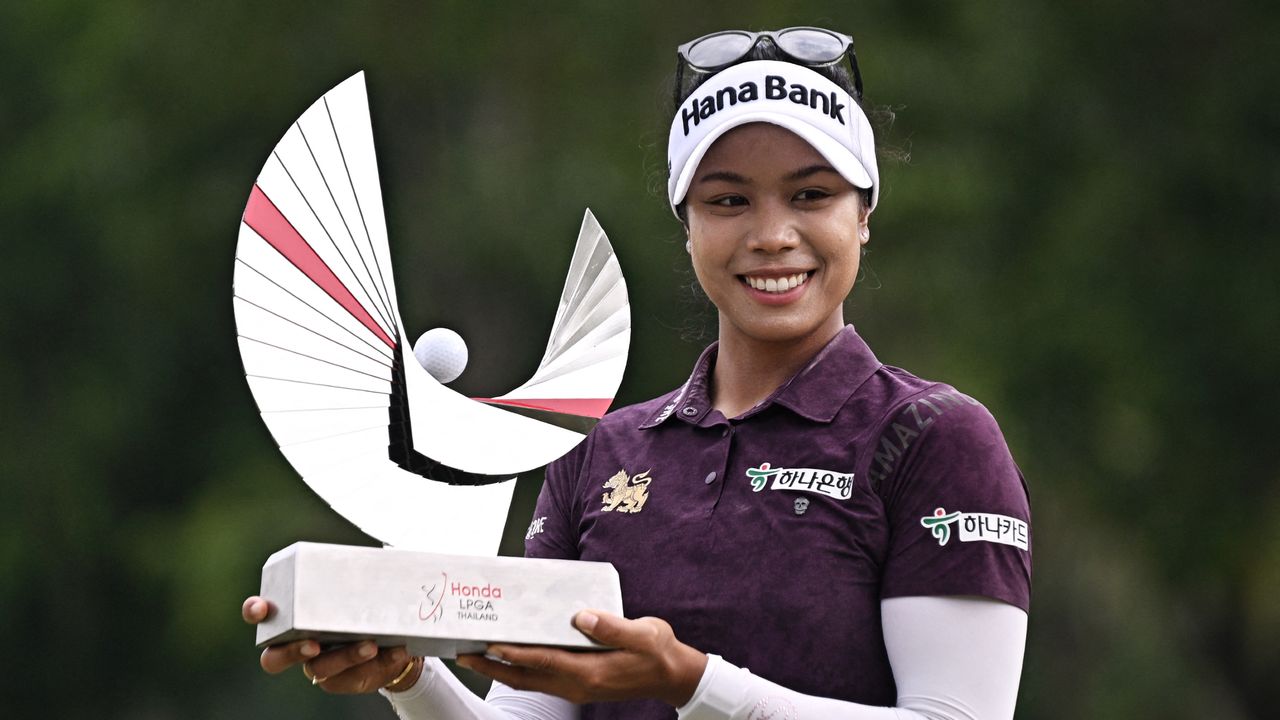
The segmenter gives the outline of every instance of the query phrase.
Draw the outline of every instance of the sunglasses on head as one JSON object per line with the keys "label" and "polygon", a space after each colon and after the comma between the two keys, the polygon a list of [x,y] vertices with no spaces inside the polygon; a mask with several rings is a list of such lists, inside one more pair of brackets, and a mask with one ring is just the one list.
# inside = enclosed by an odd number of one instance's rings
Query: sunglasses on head
{"label": "sunglasses on head", "polygon": [[679,58],[676,87],[678,105],[686,68],[704,75],[714,73],[743,59],[762,41],[769,40],[790,62],[807,67],[824,67],[836,64],[847,57],[853,81],[855,99],[860,100],[862,96],[862,83],[851,36],[822,28],[810,27],[792,27],[774,31],[755,32],[739,30],[729,30],[712,33],[680,45],[677,50]]}

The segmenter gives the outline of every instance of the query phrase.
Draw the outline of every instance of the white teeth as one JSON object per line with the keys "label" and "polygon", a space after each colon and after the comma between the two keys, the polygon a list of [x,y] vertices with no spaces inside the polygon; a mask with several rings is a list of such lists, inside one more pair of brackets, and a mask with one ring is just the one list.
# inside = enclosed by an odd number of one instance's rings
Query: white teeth
{"label": "white teeth", "polygon": [[779,293],[786,292],[797,287],[807,281],[810,274],[806,272],[795,275],[779,278],[761,278],[749,276],[744,276],[748,285],[757,290],[772,293]]}

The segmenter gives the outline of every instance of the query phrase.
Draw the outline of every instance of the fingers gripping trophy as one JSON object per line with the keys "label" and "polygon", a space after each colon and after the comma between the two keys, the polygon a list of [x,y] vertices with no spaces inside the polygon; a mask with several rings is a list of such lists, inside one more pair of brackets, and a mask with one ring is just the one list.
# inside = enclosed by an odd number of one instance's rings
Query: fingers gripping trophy
{"label": "fingers gripping trophy", "polygon": [[436,327],[413,343],[399,313],[363,73],[357,73],[318,99],[284,134],[253,185],[241,223],[234,270],[234,309],[244,372],[263,419],[290,465],[331,507],[386,547],[368,548],[298,542],[272,555],[263,567],[261,593],[244,612],[258,619],[257,642],[264,646],[306,639],[325,644],[354,643],[361,653],[403,645],[411,655],[450,657],[506,642],[586,648],[598,646],[570,625],[575,611],[589,607],[622,614],[617,572],[607,563],[495,557],[518,473],[545,465],[573,449],[613,401],[624,370],[630,341],[630,311],[625,281],[608,239],[590,211],[585,212],[543,358],[527,382],[500,396],[471,399],[445,386],[463,372],[468,347],[454,331]]}

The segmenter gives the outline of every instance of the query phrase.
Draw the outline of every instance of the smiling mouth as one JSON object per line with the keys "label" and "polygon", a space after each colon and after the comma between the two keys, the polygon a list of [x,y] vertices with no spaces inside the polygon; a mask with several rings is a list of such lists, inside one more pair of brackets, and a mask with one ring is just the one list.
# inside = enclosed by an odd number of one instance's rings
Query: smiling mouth
{"label": "smiling mouth", "polygon": [[740,276],[743,282],[753,289],[764,292],[781,294],[794,289],[807,282],[811,274],[810,271],[787,276],[766,278],[747,275]]}

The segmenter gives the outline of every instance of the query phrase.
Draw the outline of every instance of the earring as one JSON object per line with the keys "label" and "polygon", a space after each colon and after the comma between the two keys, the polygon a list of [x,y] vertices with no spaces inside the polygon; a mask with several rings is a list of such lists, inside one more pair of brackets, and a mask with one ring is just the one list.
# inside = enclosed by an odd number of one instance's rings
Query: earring
{"label": "earring", "polygon": [[690,254],[691,254],[691,240],[687,239],[685,244],[686,252]]}

